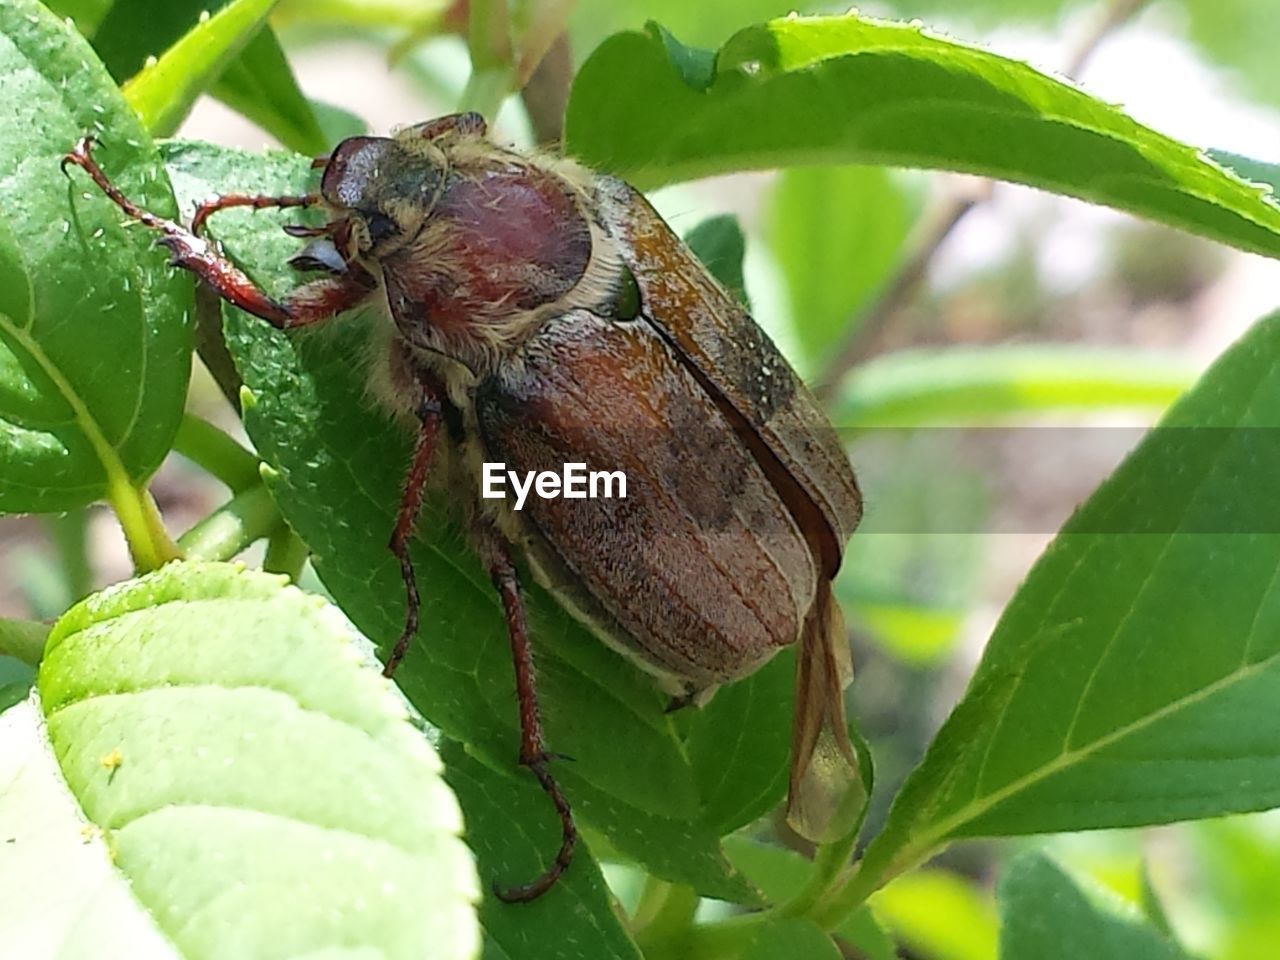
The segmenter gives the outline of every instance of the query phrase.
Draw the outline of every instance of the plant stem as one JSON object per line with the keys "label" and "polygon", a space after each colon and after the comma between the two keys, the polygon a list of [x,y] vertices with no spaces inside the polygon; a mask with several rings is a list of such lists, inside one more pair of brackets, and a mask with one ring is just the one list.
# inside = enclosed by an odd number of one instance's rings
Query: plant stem
{"label": "plant stem", "polygon": [[771,913],[750,913],[711,923],[692,925],[675,938],[648,938],[643,944],[645,960],[739,960],[758,936],[761,928],[772,917]]}
{"label": "plant stem", "polygon": [[490,119],[495,115],[512,87],[513,73],[510,16],[506,0],[471,0],[468,31],[468,45],[472,66],[472,71],[458,106],[462,111],[473,110]]}
{"label": "plant stem", "polygon": [[207,421],[188,413],[183,416],[174,444],[174,450],[220,480],[236,494],[261,482],[257,457],[219,428]]}
{"label": "plant stem", "polygon": [[73,603],[87,595],[93,588],[92,568],[88,558],[87,541],[88,512],[83,507],[60,514],[50,515],[44,518],[44,525],[58,555],[59,566],[67,591],[67,601]]}
{"label": "plant stem", "polygon": [[202,560],[228,560],[256,541],[270,535],[281,522],[279,513],[264,484],[260,483],[240,493],[189,530],[179,539],[179,543],[190,558]]}
{"label": "plant stem", "polygon": [[262,568],[267,572],[282,573],[288,576],[292,582],[296,583],[310,554],[307,546],[283,520],[268,539],[267,549]]}
{"label": "plant stem", "polygon": [[648,877],[633,919],[632,928],[637,944],[641,946],[646,957],[656,957],[665,952],[673,956],[683,956],[682,943],[691,930],[694,917],[700,898],[690,886],[669,883],[651,876]]}
{"label": "plant stem", "polygon": [[792,899],[778,906],[776,914],[783,917],[802,917],[810,914],[814,909],[843,879],[842,872],[848,864],[856,843],[857,831],[851,831],[848,835],[833,843],[819,846],[814,857],[814,872],[805,885]]}
{"label": "plant stem", "polygon": [[107,500],[116,514],[126,540],[136,571],[143,573],[156,569],[165,563],[182,556],[182,552],[168,535],[154,500],[146,487],[135,487],[121,474],[111,474],[108,479]]}
{"label": "plant stem", "polygon": [[32,667],[39,667],[45,644],[51,627],[41,622],[12,619],[0,619],[0,655],[12,657]]}
{"label": "plant stem", "polygon": [[[970,181],[951,195],[942,199],[926,217],[910,251],[877,298],[863,312],[860,319],[851,322],[842,344],[838,346],[832,359],[816,379],[814,393],[820,400],[827,401],[834,395],[847,372],[872,353],[876,342],[898,313],[914,296],[924,280],[938,251],[972,210],[991,196],[990,181],[982,195],[976,195]],[[1065,60],[1063,73],[1069,77],[1077,76],[1104,40],[1139,12],[1150,0],[1109,0],[1079,41],[1073,45]]]}
{"label": "plant stem", "polygon": [[495,116],[510,90],[510,70],[504,67],[488,69],[473,69],[459,101],[459,112],[475,111],[490,120]]}
{"label": "plant stem", "polygon": [[418,28],[424,20],[436,20],[451,6],[447,0],[418,0],[417,4],[379,0],[282,0],[273,12],[272,21],[278,25],[325,23],[375,28],[396,27]]}

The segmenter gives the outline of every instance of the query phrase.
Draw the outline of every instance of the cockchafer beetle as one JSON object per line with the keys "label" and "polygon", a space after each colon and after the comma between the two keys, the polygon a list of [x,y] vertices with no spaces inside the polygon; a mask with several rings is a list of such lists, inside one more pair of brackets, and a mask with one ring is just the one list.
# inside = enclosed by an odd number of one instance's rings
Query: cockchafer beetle
{"label": "cockchafer beetle", "polygon": [[[158,232],[175,265],[191,271],[229,302],[283,329],[312,325],[372,299],[385,303],[389,319],[377,325],[377,394],[394,410],[417,423],[417,438],[390,542],[408,591],[405,625],[384,666],[391,677],[418,629],[419,600],[408,545],[437,447],[449,444],[452,489],[465,490],[469,531],[502,600],[513,655],[522,735],[520,757],[557,807],[562,843],[551,865],[531,883],[497,891],[506,900],[532,900],[550,888],[569,865],[577,835],[568,803],[548,768],[516,560],[602,639],[656,676],[678,705],[704,701],[718,685],[749,675],[780,649],[799,640],[788,817],[810,839],[828,839],[852,828],[863,794],[858,762],[847,732],[842,693],[851,676],[845,631],[830,589],[846,542],[860,519],[862,498],[848,460],[824,414],[777,349],[637,191],[615,177],[596,174],[565,158],[516,152],[490,142],[482,116],[467,112],[408,127],[389,137],[353,136],[314,164],[323,170],[318,193],[289,197],[223,196],[198,206],[189,229],[141,209],[115,187],[92,157],[93,139],[85,138],[63,160],[83,169],[125,213]],[[274,300],[200,235],[210,214],[233,206],[325,208],[327,225],[284,229],[309,241],[291,264],[325,274]],[[539,499],[517,513],[506,500],[479,497],[481,464],[494,460],[524,471],[558,470],[569,462],[627,474],[631,488],[626,499]]]}

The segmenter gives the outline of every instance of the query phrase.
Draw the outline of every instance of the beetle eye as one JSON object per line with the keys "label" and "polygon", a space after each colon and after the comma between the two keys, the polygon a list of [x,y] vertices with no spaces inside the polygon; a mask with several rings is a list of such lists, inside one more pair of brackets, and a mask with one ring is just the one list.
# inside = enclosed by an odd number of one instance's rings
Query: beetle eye
{"label": "beetle eye", "polygon": [[372,243],[376,244],[392,236],[398,232],[398,227],[393,219],[378,211],[361,211]]}
{"label": "beetle eye", "polygon": [[634,320],[641,310],[641,297],[637,282],[632,272],[627,267],[623,266],[613,304],[613,314],[615,319],[622,321]]}

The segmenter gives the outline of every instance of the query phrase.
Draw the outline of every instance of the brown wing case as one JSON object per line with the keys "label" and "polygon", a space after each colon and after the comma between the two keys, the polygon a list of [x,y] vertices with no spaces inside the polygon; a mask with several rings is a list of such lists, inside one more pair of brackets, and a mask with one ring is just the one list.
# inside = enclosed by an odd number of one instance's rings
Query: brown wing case
{"label": "brown wing case", "polygon": [[578,592],[563,599],[582,611],[582,589],[611,623],[587,614],[613,639],[662,672],[685,680],[695,690],[744,675],[782,646],[795,642],[811,608],[820,576],[810,547],[764,471],[736,437],[735,430],[658,333],[641,320],[619,324],[577,310],[551,322],[524,346],[521,365],[511,364],[477,392],[476,411],[488,461],[504,461],[511,470],[560,472],[566,462],[585,463],[587,470],[625,472],[627,481],[626,499],[528,499],[519,517],[526,532],[524,545],[538,569]]}
{"label": "brown wing case", "polygon": [[703,388],[731,411],[738,434],[747,442],[793,510],[820,558],[827,577],[834,577],[845,544],[861,517],[861,496],[849,461],[828,419],[775,346],[740,305],[710,275],[639,193],[621,181],[602,177],[598,182],[610,228],[625,241],[619,247],[639,286],[646,320],[674,345]]}

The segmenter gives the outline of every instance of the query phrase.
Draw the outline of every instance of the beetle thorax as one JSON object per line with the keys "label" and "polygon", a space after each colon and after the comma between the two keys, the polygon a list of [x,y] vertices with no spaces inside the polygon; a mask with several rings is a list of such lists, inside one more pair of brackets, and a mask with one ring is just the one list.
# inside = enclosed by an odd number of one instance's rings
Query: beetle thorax
{"label": "beetle thorax", "polygon": [[380,260],[389,304],[402,336],[415,346],[445,354],[478,371],[524,340],[556,304],[568,295],[585,275],[592,257],[593,234],[578,191],[555,171],[497,154],[453,167],[436,202],[414,240]]}

